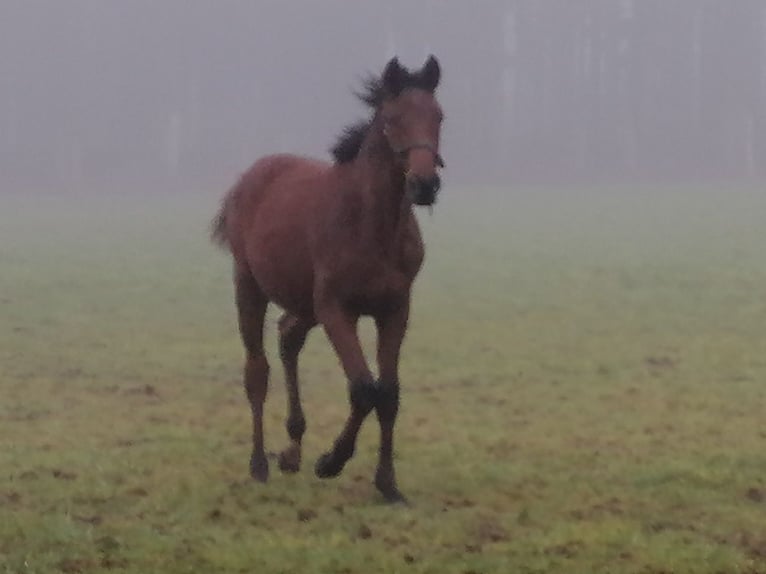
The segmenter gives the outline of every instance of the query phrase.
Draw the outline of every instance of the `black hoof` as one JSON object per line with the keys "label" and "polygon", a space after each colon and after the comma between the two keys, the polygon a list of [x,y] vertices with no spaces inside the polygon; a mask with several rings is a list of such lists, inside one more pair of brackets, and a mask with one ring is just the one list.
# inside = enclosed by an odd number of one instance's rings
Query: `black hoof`
{"label": "black hoof", "polygon": [[263,483],[267,483],[269,476],[268,461],[264,458],[251,458],[250,467],[250,473],[252,478],[257,481]]}
{"label": "black hoof", "polygon": [[289,447],[279,454],[278,461],[279,468],[283,473],[292,474],[297,473],[300,469],[301,462],[300,451],[299,451],[293,447]]}
{"label": "black hoof", "polygon": [[399,491],[392,473],[378,471],[374,481],[375,486],[383,497],[386,503],[391,504],[400,504],[409,506],[409,503],[406,497]]}
{"label": "black hoof", "polygon": [[384,500],[387,504],[396,505],[410,506],[408,499],[395,487],[385,488],[377,487],[382,496]]}
{"label": "black hoof", "polygon": [[318,478],[330,478],[337,477],[342,471],[345,463],[339,463],[334,458],[332,453],[324,453],[317,461],[315,467],[315,473]]}

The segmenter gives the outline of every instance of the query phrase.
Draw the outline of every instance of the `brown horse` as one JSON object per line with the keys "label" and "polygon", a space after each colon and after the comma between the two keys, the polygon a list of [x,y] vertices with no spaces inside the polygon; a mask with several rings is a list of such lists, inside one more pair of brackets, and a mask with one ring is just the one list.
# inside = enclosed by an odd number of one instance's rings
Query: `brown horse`
{"label": "brown horse", "polygon": [[[310,329],[320,323],[337,353],[348,381],[350,415],[331,449],[317,460],[315,471],[320,478],[337,476],[354,453],[358,431],[368,414],[375,409],[381,434],[375,485],[388,502],[405,501],[396,484],[393,462],[393,431],[399,404],[399,356],[408,321],[411,287],[424,258],[424,248],[412,205],[433,205],[441,183],[436,169],[443,165],[439,152],[442,112],[434,94],[440,78],[440,66],[432,55],[420,71],[411,72],[392,59],[380,77],[368,79],[360,97],[373,111],[369,120],[346,129],[332,150],[336,162],[332,164],[291,155],[272,155],[259,159],[227,194],[213,225],[213,239],[230,250],[234,261],[234,280],[240,333],[247,353],[243,380],[252,411],[253,439],[250,473],[258,482],[268,480],[268,464],[264,450],[262,417],[270,370],[263,349],[263,324],[269,301],[286,311],[279,321],[279,349],[285,372],[288,395],[287,430],[291,443],[278,457],[283,472],[298,472],[301,460],[301,442],[306,426],[299,393],[297,359]],[[375,379],[364,356],[356,330],[360,316],[373,316],[378,332],[377,357],[380,378]]]}

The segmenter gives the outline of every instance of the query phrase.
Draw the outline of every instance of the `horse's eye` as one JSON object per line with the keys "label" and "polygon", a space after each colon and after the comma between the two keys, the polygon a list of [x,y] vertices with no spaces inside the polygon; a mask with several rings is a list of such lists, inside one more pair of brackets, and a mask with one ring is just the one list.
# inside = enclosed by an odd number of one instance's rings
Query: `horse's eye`
{"label": "horse's eye", "polygon": [[384,121],[387,126],[394,127],[399,127],[401,124],[401,119],[402,119],[400,115],[394,115],[384,118]]}

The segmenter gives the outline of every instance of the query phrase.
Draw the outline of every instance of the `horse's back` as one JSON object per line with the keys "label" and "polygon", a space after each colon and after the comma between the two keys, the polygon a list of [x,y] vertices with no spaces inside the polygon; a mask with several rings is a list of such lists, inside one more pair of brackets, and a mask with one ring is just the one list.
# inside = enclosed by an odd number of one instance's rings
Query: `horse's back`
{"label": "horse's back", "polygon": [[312,215],[316,215],[319,199],[330,186],[332,164],[309,158],[286,154],[279,154],[262,157],[244,174],[233,191],[231,210],[232,224],[236,230],[230,247],[238,265],[253,275],[269,298],[285,308],[299,314],[312,314],[313,265],[308,236]]}
{"label": "horse's back", "polygon": [[[317,181],[333,167],[330,163],[311,158],[289,154],[275,154],[260,158],[243,174],[238,186],[241,196],[258,198],[273,193],[311,193],[311,186],[312,180]],[[290,185],[301,182],[305,185]]]}
{"label": "horse's back", "polygon": [[314,159],[290,154],[276,154],[261,157],[242,175],[237,183],[230,191],[226,200],[231,218],[229,222],[238,228],[241,233],[252,223],[258,212],[264,209],[270,210],[276,208],[284,209],[293,214],[299,212],[301,203],[310,202],[310,197],[321,184],[322,179],[333,166],[329,163]]}

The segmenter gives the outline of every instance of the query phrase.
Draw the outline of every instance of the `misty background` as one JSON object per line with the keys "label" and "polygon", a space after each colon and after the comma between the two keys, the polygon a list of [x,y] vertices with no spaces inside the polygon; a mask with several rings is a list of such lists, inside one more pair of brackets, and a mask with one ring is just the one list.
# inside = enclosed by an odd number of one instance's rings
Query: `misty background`
{"label": "misty background", "polygon": [[439,96],[447,116],[442,138],[448,181],[475,184],[641,182],[757,182],[766,179],[766,6],[762,0],[518,0],[467,2],[452,0],[320,1],[168,0],[1,0],[0,5],[0,190],[22,192],[91,189],[209,189],[217,195],[260,155],[282,150],[328,158],[327,149],[343,126],[367,114],[351,93],[366,72],[379,72],[389,57],[397,54],[406,66],[420,66],[431,51],[440,59],[444,76]]}

